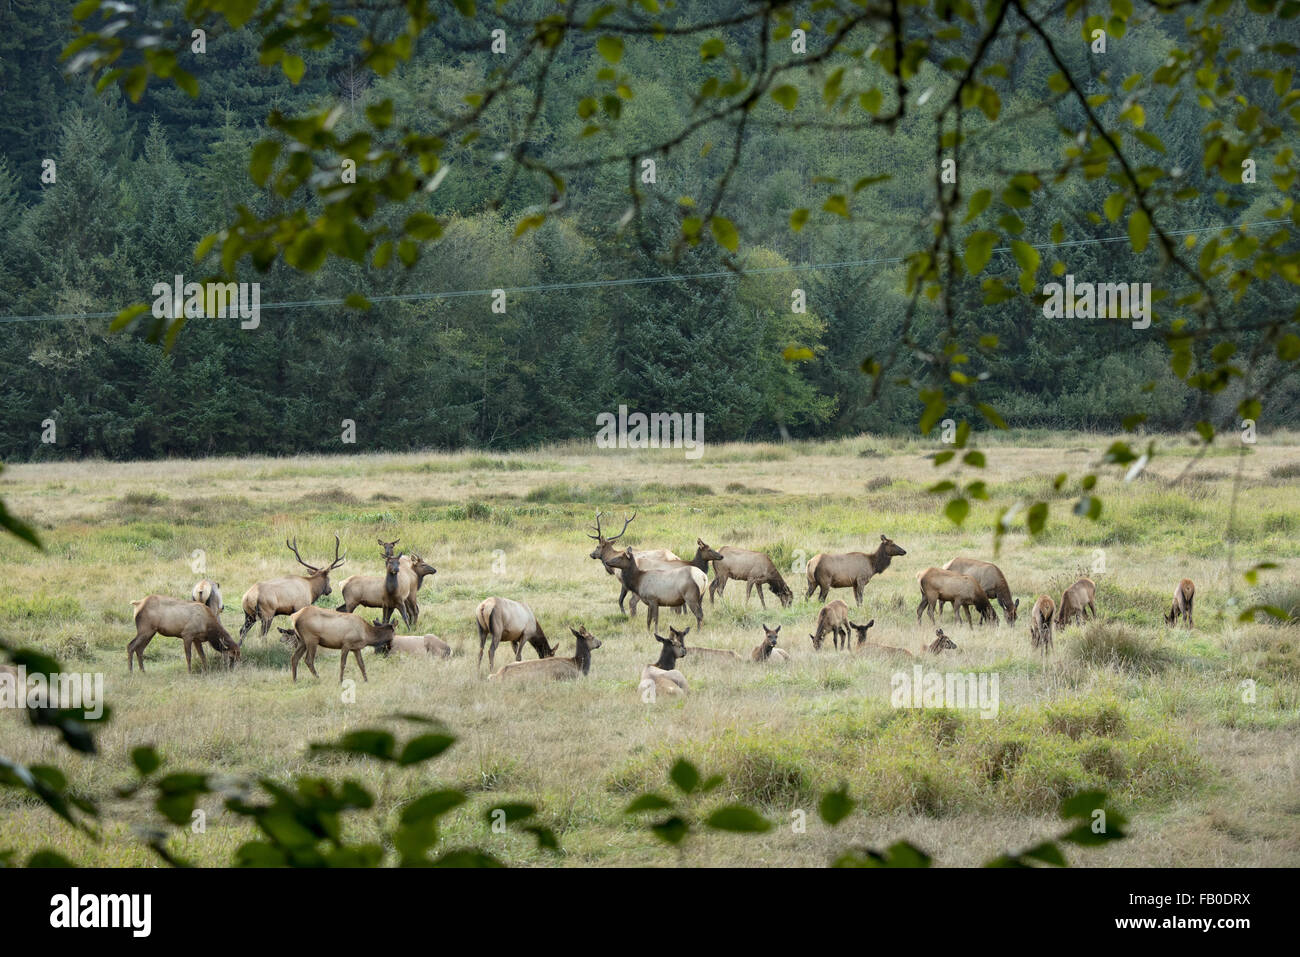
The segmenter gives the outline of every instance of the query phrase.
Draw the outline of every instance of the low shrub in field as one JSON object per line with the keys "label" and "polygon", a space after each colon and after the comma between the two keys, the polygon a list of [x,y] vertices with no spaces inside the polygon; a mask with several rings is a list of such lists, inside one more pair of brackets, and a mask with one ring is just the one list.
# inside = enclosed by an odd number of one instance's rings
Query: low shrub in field
{"label": "low shrub in field", "polygon": [[1300,478],[1300,462],[1292,462],[1272,467],[1269,471],[1270,477],[1275,479],[1290,480]]}
{"label": "low shrub in field", "polygon": [[0,620],[23,619],[41,621],[48,621],[52,619],[71,618],[79,616],[82,610],[79,602],[74,597],[57,595],[52,596],[42,592],[35,595],[23,596],[18,595],[0,596]]}
{"label": "low shrub in field", "polygon": [[1067,654],[1072,660],[1095,667],[1109,667],[1136,674],[1151,674],[1161,672],[1173,662],[1173,652],[1155,641],[1142,635],[1128,625],[1113,621],[1092,620],[1067,640]]}
{"label": "low shrub in field", "polygon": [[1257,676],[1261,673],[1285,681],[1300,681],[1300,630],[1256,625],[1243,631],[1234,644],[1235,661],[1233,672],[1247,676]]}
{"label": "low shrub in field", "polygon": [[[1300,622],[1300,582],[1292,581],[1274,581],[1261,586],[1255,590],[1254,603],[1278,609],[1287,616],[1285,622],[1278,622],[1293,625]],[[1262,621],[1266,616],[1260,616]],[[1271,620],[1277,622],[1277,618]]]}

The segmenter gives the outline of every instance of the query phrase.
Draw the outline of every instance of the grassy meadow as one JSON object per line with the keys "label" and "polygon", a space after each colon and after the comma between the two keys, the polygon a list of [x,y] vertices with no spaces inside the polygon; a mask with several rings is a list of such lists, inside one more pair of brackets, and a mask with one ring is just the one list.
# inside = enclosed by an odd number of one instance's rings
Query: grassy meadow
{"label": "grassy meadow", "polygon": [[[427,454],[16,465],[0,476],[0,497],[41,531],[45,552],[0,538],[0,626],[6,639],[56,653],[71,670],[102,672],[113,719],[99,731],[100,756],[77,758],[14,713],[0,713],[2,752],[29,763],[55,763],[108,810],[101,843],[90,842],[14,791],[0,791],[0,848],[53,848],[86,865],[150,865],[158,862],[132,829],[162,823],[148,804],[113,796],[130,779],[129,749],[152,742],[174,768],[283,779],[301,772],[362,779],[378,794],[380,815],[395,815],[412,796],[443,782],[471,790],[472,801],[445,819],[447,845],[478,844],[511,864],[636,865],[823,865],[848,845],[911,840],[944,864],[970,865],[1057,833],[1059,799],[1082,787],[1104,787],[1131,818],[1131,838],[1099,850],[1069,850],[1076,865],[1300,865],[1300,628],[1237,621],[1238,610],[1261,599],[1292,608],[1300,598],[1300,435],[1268,435],[1242,457],[1229,448],[1196,460],[1190,442],[1166,437],[1145,474],[1126,486],[1112,468],[1098,484],[1104,512],[1096,523],[1069,514],[1078,475],[1100,457],[1107,435],[1013,433],[985,443],[990,501],[977,503],[962,529],[943,518],[931,443],[864,436],[841,442],[711,446],[694,462],[678,450],[606,451],[575,444],[516,454]],[[326,563],[339,533],[349,560],[332,578],[382,571],[376,537],[395,538],[439,569],[422,588],[419,633],[438,633],[457,652],[448,662],[367,656],[368,684],[350,662],[356,702],[342,700],[336,652],[320,651],[317,681],[302,667],[293,685],[278,634],[248,636],[240,669],[187,675],[179,639],[156,636],[146,653],[148,673],[127,675],[125,648],[134,633],[129,602],[153,592],[188,597],[196,549],[224,591],[226,628],[238,631],[241,594],[256,580],[301,572],[283,541],[295,535],[305,560]],[[1055,502],[1047,531],[1035,541],[1019,531],[1006,537],[998,561],[1022,607],[1015,627],[943,626],[960,648],[927,668],[998,674],[1001,710],[989,720],[970,710],[891,708],[892,662],[813,648],[808,637],[820,605],[793,567],[820,551],[872,550],[883,532],[908,551],[868,584],[858,620],[875,617],[874,641],[915,650],[934,628],[916,625],[917,572],[958,555],[992,558],[991,521],[1001,507],[1046,496]],[[682,660],[692,690],[684,700],[644,704],[635,690],[641,668],[659,653],[643,620],[618,613],[618,583],[590,558],[586,532],[598,508],[613,522],[638,510],[623,544],[693,553],[696,538],[768,551],[797,596],[789,609],[770,599],[766,611],[734,581],[686,641],[745,653],[776,623],[793,661],[784,666]],[[602,640],[588,678],[573,683],[500,685],[476,677],[475,605],[492,594],[528,601],[562,654],[573,654],[568,626],[583,623]],[[679,754],[726,781],[698,805],[743,800],[783,825],[763,835],[695,834],[679,853],[622,812],[635,793],[661,786]],[[441,718],[460,739],[446,755],[414,771],[307,753],[306,745],[364,726],[413,731],[391,716],[405,711]],[[1064,630],[1049,661],[1029,650],[1028,610],[1039,592],[1058,596],[1081,573],[1097,580],[1099,623]],[[206,833],[177,832],[174,850],[206,865],[226,864],[251,832],[210,802]],[[533,802],[561,840],[560,857],[538,851],[529,835],[490,833],[483,810],[515,799]],[[1160,619],[1181,576],[1196,582],[1196,630],[1169,630]],[[861,807],[832,831],[815,814],[817,795],[845,781]],[[1280,563],[1255,592],[1240,573],[1265,559]],[[808,812],[806,833],[788,826],[797,809]],[[659,630],[687,620],[662,610]],[[359,836],[374,824],[363,816],[348,823]],[[1075,478],[1055,493],[1052,478],[1063,471]],[[1242,700],[1245,680],[1255,681],[1255,701]]]}

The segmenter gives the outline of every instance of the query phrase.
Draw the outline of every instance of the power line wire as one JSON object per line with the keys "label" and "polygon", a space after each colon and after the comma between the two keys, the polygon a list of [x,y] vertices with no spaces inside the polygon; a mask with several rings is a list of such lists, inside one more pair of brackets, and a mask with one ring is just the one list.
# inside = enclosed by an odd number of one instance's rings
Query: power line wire
{"label": "power line wire", "polygon": [[[700,273],[579,281],[501,288],[458,290],[367,296],[370,303],[422,301],[495,295],[499,290],[508,295],[517,294],[694,281],[774,273],[814,271],[902,263],[905,257],[881,257],[846,261],[750,268],[736,270],[726,269]],[[0,323],[32,322],[114,318],[118,312],[13,316],[0,316]],[[1272,219],[1234,225],[1230,224],[1167,230],[1166,235],[1181,236],[1228,229],[1244,229],[1289,223],[1290,219]],[[287,301],[259,305],[260,310],[307,308],[345,305],[344,298],[330,298]],[[1127,235],[1062,241],[1058,243],[1030,243],[1036,249],[1054,249],[1130,241]],[[1011,252],[1011,246],[995,247],[994,252]]]}

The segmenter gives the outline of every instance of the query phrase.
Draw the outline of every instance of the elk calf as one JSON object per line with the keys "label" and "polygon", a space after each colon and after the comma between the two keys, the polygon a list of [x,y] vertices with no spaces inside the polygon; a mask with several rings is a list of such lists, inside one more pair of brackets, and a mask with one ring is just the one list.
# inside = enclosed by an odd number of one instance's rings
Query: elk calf
{"label": "elk calf", "polygon": [[434,634],[419,636],[404,636],[394,635],[391,640],[375,646],[375,652],[388,656],[395,651],[405,654],[445,659],[451,657],[451,649],[449,645]]}
{"label": "elk calf", "polygon": [[233,667],[240,656],[240,645],[233,640],[209,605],[196,601],[189,601],[153,594],[141,600],[131,602],[136,634],[127,647],[129,672],[134,670],[134,662],[138,660],[141,671],[144,672],[143,651],[156,634],[182,638],[187,665],[187,672],[191,672],[191,651],[196,645],[202,666],[206,671],[207,663],[203,645],[207,643],[226,656],[229,667]]}
{"label": "elk calf", "polygon": [[979,611],[982,624],[990,619],[996,623],[998,618],[983,589],[973,577],[939,568],[931,567],[917,575],[922,597],[917,607],[917,620],[920,625],[923,612],[928,611],[933,624],[935,620],[935,607],[942,601],[953,602],[956,619],[960,621],[961,610],[965,609],[968,626],[973,626],[970,609],[972,605]]}
{"label": "elk calf", "polygon": [[687,682],[681,671],[676,668],[677,661],[688,653],[682,637],[686,632],[674,633],[670,629],[671,638],[666,638],[656,633],[655,638],[662,646],[659,658],[655,663],[646,665],[642,670],[638,691],[643,701],[651,704],[662,695],[672,697],[684,695],[688,690]]}
{"label": "elk calf", "polygon": [[[864,645],[868,644],[867,635],[869,629],[873,627],[875,623],[874,619],[870,619],[866,624],[860,624],[850,621],[846,624],[856,633],[856,643],[855,650],[860,650]],[[846,648],[848,643],[846,635]]]}
{"label": "elk calf", "polygon": [[1030,628],[1031,648],[1036,649],[1041,648],[1045,653],[1053,648],[1053,619],[1056,609],[1054,601],[1048,595],[1039,595],[1031,611]]}
{"label": "elk calf", "polygon": [[1179,583],[1174,592],[1173,601],[1170,613],[1164,616],[1166,623],[1171,626],[1182,617],[1187,628],[1193,628],[1193,607],[1195,591],[1194,583],[1190,579],[1184,578]]}
{"label": "elk calf", "polygon": [[936,629],[936,639],[927,646],[923,643],[921,649],[923,654],[929,654],[938,655],[947,650],[957,650],[958,645],[943,633],[942,629]]}
{"label": "elk calf", "polygon": [[575,656],[569,657],[546,657],[535,660],[509,662],[496,672],[489,675],[489,680],[503,681],[508,679],[535,678],[550,680],[570,680],[589,674],[592,650],[600,647],[602,643],[581,624],[578,629],[570,629],[576,640]]}
{"label": "elk calf", "polygon": [[1095,595],[1095,584],[1090,578],[1081,578],[1063,592],[1057,616],[1056,623],[1058,628],[1066,626],[1076,620],[1086,623],[1089,610],[1095,620],[1096,612],[1094,601]]}
{"label": "elk calf", "polygon": [[777,661],[785,662],[790,660],[790,655],[783,649],[776,647],[780,628],[779,624],[774,630],[763,624],[764,633],[764,640],[752,650],[750,659],[754,662]]}
{"label": "elk calf", "polygon": [[861,606],[864,585],[874,576],[889,568],[892,558],[907,555],[906,551],[882,534],[881,543],[873,553],[856,552],[842,553],[822,553],[814,556],[805,567],[808,586],[806,597],[811,597],[814,591],[820,589],[819,600],[825,601],[831,588],[840,587],[853,587],[857,606]]}
{"label": "elk calf", "polygon": [[820,650],[827,634],[831,634],[835,649],[840,650],[842,641],[845,648],[849,645],[848,605],[843,601],[838,599],[823,606],[818,615],[814,633],[809,636],[815,650]]}

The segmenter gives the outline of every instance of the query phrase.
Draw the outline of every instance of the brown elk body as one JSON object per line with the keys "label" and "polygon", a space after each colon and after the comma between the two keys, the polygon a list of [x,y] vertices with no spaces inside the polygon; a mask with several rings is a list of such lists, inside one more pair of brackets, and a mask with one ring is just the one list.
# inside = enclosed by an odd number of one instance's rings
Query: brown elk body
{"label": "brown elk body", "polygon": [[820,589],[819,599],[824,602],[831,588],[852,587],[857,605],[861,606],[864,585],[874,576],[889,568],[892,558],[907,555],[906,551],[882,534],[881,543],[873,553],[856,552],[842,553],[819,553],[809,561],[806,570],[808,587],[806,597],[811,597],[814,591]]}
{"label": "brown elk body", "polygon": [[319,648],[342,651],[339,679],[342,683],[349,653],[354,656],[365,681],[369,681],[360,652],[367,647],[374,647],[389,641],[394,637],[396,623],[370,622],[356,614],[309,606],[290,615],[291,629],[279,628],[284,641],[292,646],[293,652],[290,663],[292,679],[296,682],[298,662],[304,658],[308,668],[315,677],[320,678],[314,666],[316,653]]}
{"label": "brown elk body", "polygon": [[485,644],[490,636],[491,642],[489,654],[489,673],[493,672],[495,652],[503,641],[513,644],[516,662],[521,660],[524,643],[532,644],[540,659],[554,656],[555,649],[550,644],[530,607],[524,603],[494,596],[484,600],[476,609],[475,618],[480,640],[478,663],[480,669]]}
{"label": "brown elk body", "polygon": [[638,689],[643,701],[652,702],[662,695],[672,697],[684,695],[689,689],[685,677],[676,666],[677,661],[688,653],[683,640],[685,632],[675,633],[670,629],[671,639],[656,634],[655,639],[662,644],[660,656],[655,663],[646,665],[642,671]]}
{"label": "brown elk body", "polygon": [[1090,578],[1080,578],[1063,593],[1056,620],[1058,628],[1070,624],[1076,620],[1086,622],[1089,610],[1095,620],[1096,616],[1095,600],[1095,584]]}
{"label": "brown elk body", "polygon": [[353,575],[344,580],[339,587],[344,600],[337,610],[350,614],[362,606],[380,609],[382,613],[382,622],[387,623],[396,610],[408,628],[413,625],[407,610],[406,596],[400,579],[403,556],[385,556],[385,574],[380,576],[366,575]]}
{"label": "brown elk body", "polygon": [[261,635],[266,636],[275,617],[279,615],[289,615],[313,604],[320,597],[331,594],[329,579],[330,572],[344,563],[347,557],[339,558],[339,540],[336,534],[335,558],[330,565],[321,567],[313,566],[302,560],[296,546],[296,538],[291,545],[287,539],[286,544],[301,564],[310,571],[308,576],[280,578],[257,583],[244,594],[242,601],[245,620],[240,630],[241,641],[256,622],[261,622]]}
{"label": "brown elk body", "polygon": [[210,606],[198,601],[189,601],[154,594],[132,603],[136,635],[128,644],[128,671],[134,671],[134,663],[137,659],[142,673],[144,669],[143,651],[156,634],[182,638],[187,665],[187,672],[191,671],[191,650],[197,647],[202,667],[206,669],[207,663],[203,645],[207,643],[226,656],[231,668],[240,656],[240,644],[235,642]]}
{"label": "brown elk body", "polygon": [[[1013,599],[1004,574],[995,564],[976,559],[958,557],[951,560],[942,567],[947,570],[970,576],[976,580],[989,598],[998,602],[1005,612],[1008,625],[1014,625],[1018,615],[1018,599]],[[942,601],[938,612],[942,613]]]}
{"label": "brown elk body", "polygon": [[202,579],[193,586],[192,593],[192,599],[208,606],[219,616],[224,609],[224,603],[219,584],[207,579]]}
{"label": "brown elk body", "polygon": [[1030,628],[1031,648],[1037,649],[1042,648],[1045,652],[1053,648],[1053,620],[1056,610],[1055,602],[1048,595],[1039,595],[1031,611]]}
{"label": "brown elk body", "polygon": [[[625,533],[630,522],[635,519],[636,513],[625,519],[622,530],[612,537],[606,537],[600,524],[603,513],[598,511],[596,515],[595,535],[587,535],[598,543],[588,556],[593,559],[600,560],[607,574],[614,576],[619,580],[621,588],[618,600],[620,611],[632,615],[636,613],[637,597],[633,592],[629,609],[624,609],[624,600],[630,592],[623,571],[609,564],[608,559],[619,554],[620,550],[614,547],[614,543],[621,539]],[[637,552],[647,565],[653,562],[681,562],[681,558],[669,549],[656,549]]]}
{"label": "brown elk body", "polygon": [[375,651],[386,656],[394,652],[413,655],[445,659],[451,657],[451,647],[436,635],[394,635],[393,640],[375,645]]}
{"label": "brown elk body", "polygon": [[749,599],[751,591],[756,586],[761,605],[765,608],[763,589],[765,585],[777,596],[783,607],[789,607],[793,600],[793,594],[771,558],[764,553],[725,545],[720,551],[722,558],[713,560],[714,579],[709,586],[709,600],[713,603],[715,595],[721,596],[728,582],[733,579],[746,581],[745,602]]}
{"label": "brown elk body", "polygon": [[420,612],[418,597],[420,589],[426,577],[436,574],[436,569],[418,554],[401,555],[401,566],[399,572],[399,586],[406,611],[404,618],[408,623],[408,627],[414,628],[418,623]]}
{"label": "brown elk body", "polygon": [[965,609],[968,625],[973,625],[970,609],[972,605],[979,611],[982,625],[987,620],[997,621],[997,615],[981,586],[973,577],[934,567],[919,572],[917,577],[922,597],[917,607],[917,620],[919,625],[923,613],[928,610],[932,623],[935,623],[935,609],[941,600],[953,602],[956,618],[960,622],[961,611]]}
{"label": "brown elk body", "polygon": [[764,640],[751,651],[751,661],[756,662],[776,661],[785,662],[790,660],[790,655],[783,649],[777,647],[778,636],[781,626],[778,625],[774,630],[763,623]]}
{"label": "brown elk body", "polygon": [[1174,592],[1173,601],[1170,613],[1164,616],[1166,623],[1172,625],[1181,618],[1189,629],[1193,628],[1193,608],[1195,592],[1195,586],[1191,579],[1184,578],[1179,583]]}
{"label": "brown elk body", "polygon": [[[732,650],[724,649],[705,648],[696,646],[692,646],[689,651],[698,657],[708,660],[722,660],[730,662],[740,662],[745,659],[738,653]],[[670,625],[669,630],[671,638],[675,641],[682,641],[684,649],[684,639],[691,629],[689,627],[683,630],[678,630]]]}
{"label": "brown elk body", "polygon": [[697,625],[703,626],[702,596],[707,586],[707,579],[703,571],[690,564],[658,566],[641,564],[639,555],[629,548],[607,560],[607,564],[623,570],[625,584],[647,605],[646,626],[652,633],[657,629],[659,608],[685,606],[697,618]]}
{"label": "brown elk body", "polygon": [[509,662],[496,672],[489,675],[489,680],[502,681],[512,679],[534,678],[549,680],[570,680],[590,674],[591,650],[601,647],[602,643],[583,626],[578,629],[570,629],[576,640],[575,656],[569,657],[547,657],[534,660]]}
{"label": "brown elk body", "polygon": [[849,609],[844,601],[837,599],[823,606],[818,615],[814,633],[809,635],[815,650],[820,650],[827,634],[831,635],[835,649],[839,650],[842,642],[846,649],[849,644]]}

